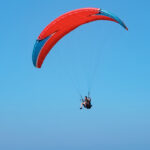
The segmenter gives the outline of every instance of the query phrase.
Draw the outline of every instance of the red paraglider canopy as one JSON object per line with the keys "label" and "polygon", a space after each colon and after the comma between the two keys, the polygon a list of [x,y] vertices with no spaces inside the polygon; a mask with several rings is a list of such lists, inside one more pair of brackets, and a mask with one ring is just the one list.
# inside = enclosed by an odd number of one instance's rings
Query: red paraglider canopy
{"label": "red paraglider canopy", "polygon": [[64,36],[79,26],[86,23],[98,20],[104,20],[113,21],[120,24],[121,25],[126,29],[128,30],[128,29],[124,23],[116,16],[101,9],[97,8],[81,8],[83,9],[79,9],[68,12],[64,14],[57,18],[48,25],[41,33],[36,41],[34,48],[32,57],[33,61],[33,64],[38,68],[40,68],[45,58],[54,45]]}

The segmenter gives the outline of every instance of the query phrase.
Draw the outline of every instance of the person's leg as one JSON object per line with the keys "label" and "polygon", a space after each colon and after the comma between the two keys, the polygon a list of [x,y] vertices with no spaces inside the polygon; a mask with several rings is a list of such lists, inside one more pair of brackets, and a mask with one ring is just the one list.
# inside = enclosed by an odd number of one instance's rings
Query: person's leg
{"label": "person's leg", "polygon": [[83,103],[82,101],[80,109],[82,109],[84,101]]}

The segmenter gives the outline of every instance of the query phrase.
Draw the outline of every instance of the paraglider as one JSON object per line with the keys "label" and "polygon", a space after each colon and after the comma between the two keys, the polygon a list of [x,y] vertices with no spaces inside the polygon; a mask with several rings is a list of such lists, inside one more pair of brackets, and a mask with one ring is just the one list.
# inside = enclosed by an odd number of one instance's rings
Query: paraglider
{"label": "paraglider", "polygon": [[[94,21],[99,20],[103,20],[112,21],[117,23],[127,30],[129,29],[127,27],[121,19],[111,13],[99,8],[83,8],[79,9],[73,10],[62,15],[57,18],[50,23],[45,28],[40,34],[37,39],[35,43],[33,51],[32,56],[33,65],[37,68],[41,68],[42,65],[45,59],[48,54],[58,41],[62,38],[67,34],[81,25]],[[92,107],[91,102],[91,98],[86,96],[85,97],[84,101],[82,98],[82,101],[80,109],[82,109],[82,105],[83,106],[88,109],[89,109]]]}
{"label": "paraglider", "polygon": [[104,20],[113,21],[119,24],[127,30],[129,29],[127,27],[121,19],[111,13],[108,12],[102,9],[96,8],[82,8],[80,9],[74,10],[66,13],[57,18],[48,25],[45,28],[40,34],[38,37],[34,46],[32,57],[32,60],[35,67],[40,68],[41,68],[42,65],[45,58],[49,52],[58,41],[64,36],[76,28],[83,24],[98,20]]}

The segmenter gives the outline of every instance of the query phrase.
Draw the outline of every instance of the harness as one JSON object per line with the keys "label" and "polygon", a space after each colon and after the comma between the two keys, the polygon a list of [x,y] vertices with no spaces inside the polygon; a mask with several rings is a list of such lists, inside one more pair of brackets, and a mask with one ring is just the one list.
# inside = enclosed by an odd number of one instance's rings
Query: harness
{"label": "harness", "polygon": [[92,106],[90,100],[92,99],[89,99],[85,100],[85,102],[84,107],[88,109],[90,109]]}

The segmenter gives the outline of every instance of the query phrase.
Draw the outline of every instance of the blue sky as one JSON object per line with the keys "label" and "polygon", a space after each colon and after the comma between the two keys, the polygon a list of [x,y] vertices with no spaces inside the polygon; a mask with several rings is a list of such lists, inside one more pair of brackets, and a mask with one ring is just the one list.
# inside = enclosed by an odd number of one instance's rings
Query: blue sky
{"label": "blue sky", "polygon": [[[0,64],[0,143],[0,149],[5,150],[34,150],[47,150],[51,149],[56,150],[67,150],[84,149],[89,150],[93,149],[98,150],[102,149],[105,150],[134,150],[150,150],[150,108],[150,58],[149,41],[150,25],[149,16],[150,12],[149,8],[150,2],[147,0],[143,1],[129,0],[124,1],[118,0],[111,1],[105,0],[85,0],[87,1],[79,0],[74,1],[68,0],[42,0],[44,1],[36,0],[12,0],[1,1],[0,12],[1,23],[0,34],[0,51],[1,55]],[[45,26],[58,16],[68,11],[85,7],[97,7],[112,12],[121,18],[129,28],[128,32],[116,23],[103,21],[99,21],[83,25],[66,36],[56,45],[46,59],[41,69],[36,69],[32,63],[32,51],[36,39]],[[93,108],[90,110],[80,110],[79,90],[83,96],[86,94],[89,86],[91,89],[91,94],[93,102]],[[90,76],[95,69],[96,71],[94,75]]]}

